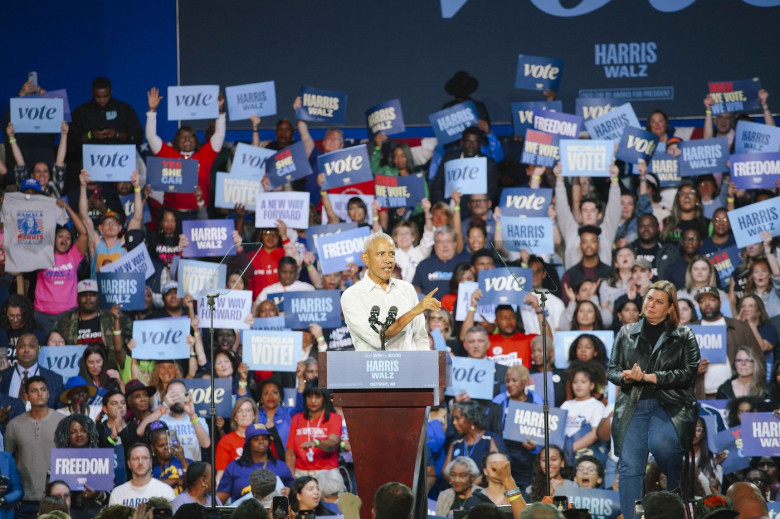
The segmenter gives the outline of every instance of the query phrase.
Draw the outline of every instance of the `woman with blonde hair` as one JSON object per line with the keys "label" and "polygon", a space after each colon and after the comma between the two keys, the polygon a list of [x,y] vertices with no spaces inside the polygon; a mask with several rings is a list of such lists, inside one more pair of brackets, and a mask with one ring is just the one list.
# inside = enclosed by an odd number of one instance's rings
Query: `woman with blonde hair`
{"label": "woman with blonde hair", "polygon": [[718,389],[716,398],[732,400],[739,397],[756,397],[762,400],[767,399],[769,395],[766,383],[766,368],[762,359],[757,359],[749,346],[738,346],[732,367],[732,369],[736,376],[722,384]]}
{"label": "woman with blonde hair", "polygon": [[[691,260],[686,271],[685,282],[685,289],[677,292],[678,299],[687,299],[694,302],[695,309],[699,309],[695,297],[696,293],[702,288],[709,286],[718,287],[718,281],[717,274],[710,260],[702,255],[697,255]],[[731,313],[728,301],[728,295],[722,290],[718,288],[721,304],[721,311],[726,317],[731,317]]]}

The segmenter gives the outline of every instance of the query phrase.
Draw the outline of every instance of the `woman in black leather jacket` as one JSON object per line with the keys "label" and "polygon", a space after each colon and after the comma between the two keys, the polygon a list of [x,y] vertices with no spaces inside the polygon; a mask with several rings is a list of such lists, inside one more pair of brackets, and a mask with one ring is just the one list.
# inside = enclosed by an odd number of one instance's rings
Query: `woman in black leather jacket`
{"label": "woman in black leather jacket", "polygon": [[667,488],[673,492],[680,485],[683,453],[691,449],[697,415],[697,402],[694,395],[693,386],[700,358],[699,348],[694,335],[688,327],[679,325],[679,315],[675,286],[667,281],[658,281],[649,288],[643,303],[642,318],[636,323],[623,326],[614,341],[609,367],[609,380],[621,388],[616,400],[612,429],[615,454],[619,456],[621,510],[625,519],[634,519],[634,501],[643,497],[643,479],[649,450],[667,477]]}

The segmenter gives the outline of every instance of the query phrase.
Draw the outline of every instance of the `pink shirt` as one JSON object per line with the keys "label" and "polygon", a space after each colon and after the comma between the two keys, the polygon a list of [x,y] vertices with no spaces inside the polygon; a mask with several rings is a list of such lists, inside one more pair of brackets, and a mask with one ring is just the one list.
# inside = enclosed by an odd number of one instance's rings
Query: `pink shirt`
{"label": "pink shirt", "polygon": [[34,309],[39,312],[50,314],[58,314],[72,309],[77,306],[77,269],[84,256],[74,244],[66,254],[54,253],[55,267],[50,269],[39,271],[35,294]]}

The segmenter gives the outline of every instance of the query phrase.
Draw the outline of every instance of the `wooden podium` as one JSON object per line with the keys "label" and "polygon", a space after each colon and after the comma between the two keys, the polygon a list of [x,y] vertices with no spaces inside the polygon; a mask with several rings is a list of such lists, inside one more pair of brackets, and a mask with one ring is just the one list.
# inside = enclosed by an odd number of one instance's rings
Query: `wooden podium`
{"label": "wooden podium", "polygon": [[319,352],[319,385],[333,391],[334,405],[343,409],[352,449],[359,497],[362,501],[361,519],[370,519],[375,491],[384,483],[396,481],[409,485],[415,495],[415,518],[427,518],[427,492],[425,451],[427,420],[430,406],[439,404],[439,398],[451,377],[451,361],[448,354],[442,351],[385,351],[371,352]]}

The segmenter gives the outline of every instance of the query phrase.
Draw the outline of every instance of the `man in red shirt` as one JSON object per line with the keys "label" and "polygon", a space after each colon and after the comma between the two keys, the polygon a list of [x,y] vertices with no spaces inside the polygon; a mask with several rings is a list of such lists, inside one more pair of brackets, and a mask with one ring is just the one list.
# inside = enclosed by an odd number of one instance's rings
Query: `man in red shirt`
{"label": "man in red shirt", "polygon": [[[530,344],[532,339],[538,335],[534,334],[527,334],[517,331],[517,319],[515,311],[511,305],[498,305],[495,312],[495,324],[498,330],[495,334],[490,335],[490,346],[486,355],[499,364],[507,366],[521,364],[530,370],[531,364],[531,353]],[[533,307],[539,319],[540,329],[545,318],[535,294],[527,293],[523,301],[524,303]],[[551,326],[547,322],[546,327],[547,336],[552,339]]]}

